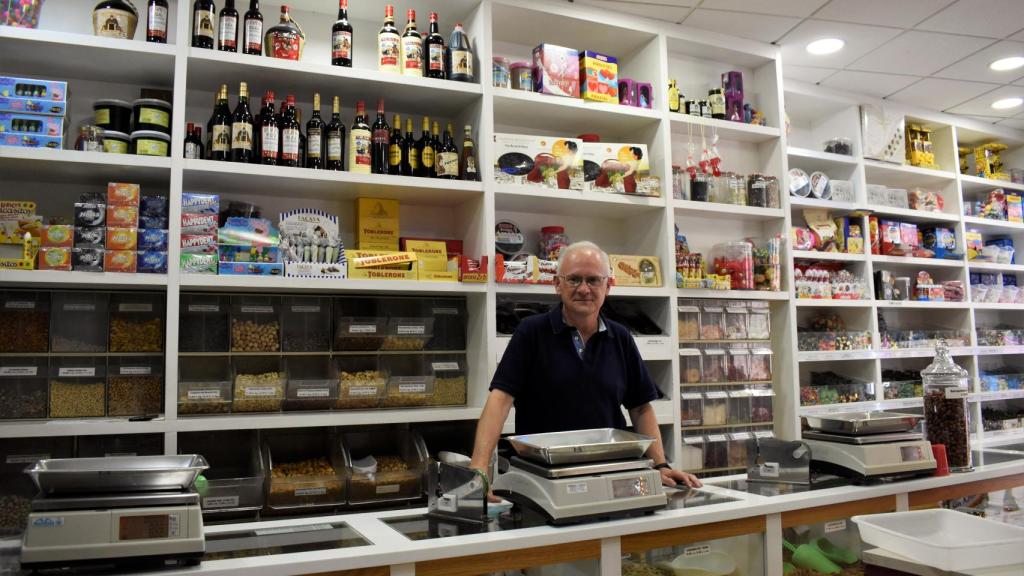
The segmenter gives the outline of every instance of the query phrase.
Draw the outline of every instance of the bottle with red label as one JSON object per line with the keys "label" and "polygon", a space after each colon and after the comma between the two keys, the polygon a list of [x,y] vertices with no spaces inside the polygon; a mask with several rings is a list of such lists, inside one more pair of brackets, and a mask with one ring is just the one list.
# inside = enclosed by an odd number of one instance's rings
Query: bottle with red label
{"label": "bottle with red label", "polygon": [[388,3],[385,7],[385,18],[383,26],[378,34],[377,52],[378,62],[378,69],[383,72],[396,73],[401,73],[400,61],[401,45],[400,37],[394,22],[394,7]]}
{"label": "bottle with red label", "polygon": [[243,53],[251,55],[261,55],[263,51],[263,29],[264,21],[259,5],[259,0],[250,0],[250,6],[244,17],[243,42]]}
{"label": "bottle with red label", "polygon": [[445,42],[443,36],[440,35],[439,30],[438,14],[431,11],[429,23],[429,34],[425,40],[426,77],[445,79],[447,76],[447,71],[445,57]]}
{"label": "bottle with red label", "polygon": [[423,76],[423,38],[417,29],[415,10],[409,9],[407,12],[407,24],[403,35],[401,39],[402,52],[402,74],[413,76]]}
{"label": "bottle with red label", "polygon": [[339,0],[339,7],[338,18],[332,27],[332,65],[347,67],[352,67],[353,28],[348,19],[348,0]]}
{"label": "bottle with red label", "polygon": [[264,47],[266,55],[271,57],[296,61],[300,59],[305,40],[305,36],[298,24],[291,19],[288,5],[281,5],[280,22],[265,32]]}
{"label": "bottle with red label", "polygon": [[368,174],[371,173],[371,143],[372,135],[370,127],[366,121],[365,108],[365,101],[359,100],[356,106],[356,115],[349,133],[349,172]]}
{"label": "bottle with red label", "polygon": [[371,155],[371,172],[377,174],[388,174],[388,164],[390,133],[390,127],[387,122],[385,116],[383,99],[379,99],[377,107],[377,117],[372,128]]}
{"label": "bottle with red label", "polygon": [[225,0],[225,4],[220,13],[218,24],[218,49],[222,51],[237,52],[238,28],[238,24],[239,14],[234,4],[234,0]]}
{"label": "bottle with red label", "polygon": [[295,103],[295,96],[289,95],[286,101],[286,110],[280,125],[281,131],[281,147],[280,164],[286,166],[299,166],[300,148],[300,124],[296,116]]}
{"label": "bottle with red label", "polygon": [[276,165],[278,162],[280,130],[274,108],[275,102],[274,92],[268,90],[263,99],[263,106],[260,119],[260,137],[259,162],[266,165]]}
{"label": "bottle with red label", "polygon": [[147,42],[163,43],[167,43],[168,17],[168,4],[167,0],[149,0],[147,12],[147,25],[146,38]]}
{"label": "bottle with red label", "polygon": [[326,170],[344,171],[345,167],[344,163],[346,139],[346,130],[340,119],[340,110],[341,106],[339,97],[334,95],[333,100],[331,121],[326,128]]}

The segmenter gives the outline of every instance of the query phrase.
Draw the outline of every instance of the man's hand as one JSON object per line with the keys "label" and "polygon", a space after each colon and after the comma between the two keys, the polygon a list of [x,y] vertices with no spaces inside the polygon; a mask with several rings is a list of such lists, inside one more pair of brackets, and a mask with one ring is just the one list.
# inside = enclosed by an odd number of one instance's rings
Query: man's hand
{"label": "man's hand", "polygon": [[670,468],[661,468],[660,471],[663,485],[673,487],[681,483],[692,488],[699,488],[703,486],[702,482],[695,476],[682,471],[674,470]]}

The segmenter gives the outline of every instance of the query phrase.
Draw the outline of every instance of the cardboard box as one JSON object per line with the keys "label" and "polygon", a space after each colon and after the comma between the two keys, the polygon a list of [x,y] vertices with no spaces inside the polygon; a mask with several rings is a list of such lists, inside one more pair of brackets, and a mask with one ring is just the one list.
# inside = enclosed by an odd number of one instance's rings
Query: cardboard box
{"label": "cardboard box", "polygon": [[903,246],[900,223],[892,220],[880,220],[879,225],[879,234],[881,254],[902,256],[907,252],[907,248]]}
{"label": "cardboard box", "polygon": [[583,165],[584,183],[583,187],[584,191],[602,192],[660,197],[661,193],[660,179],[651,175],[647,145],[640,144],[606,143],[595,143],[581,142],[581,150]]}
{"label": "cardboard box", "polygon": [[31,270],[34,268],[36,256],[39,249],[39,239],[30,235],[27,235],[20,238],[0,238],[0,269],[10,269]]}
{"label": "cardboard box", "polygon": [[577,50],[546,43],[538,46],[533,50],[533,70],[534,92],[579,98],[580,94],[580,81],[579,54]]}
{"label": "cardboard box", "polygon": [[357,199],[357,249],[364,251],[399,251],[400,228],[399,201],[374,198],[361,198]]}
{"label": "cardboard box", "polygon": [[67,225],[49,225],[43,227],[41,238],[41,245],[44,247],[73,247],[74,243],[74,227]]}
{"label": "cardboard box", "polygon": [[453,271],[433,271],[418,269],[418,280],[423,281],[446,282],[459,282],[459,273],[457,270]]}
{"label": "cardboard box", "polygon": [[37,98],[18,98],[0,97],[0,111],[16,113],[28,113],[60,117],[64,117],[66,114],[67,102],[53,102]]}
{"label": "cardboard box", "polygon": [[418,273],[413,264],[416,260],[416,254],[409,252],[352,250],[347,252],[349,278],[358,279],[418,280]]}
{"label": "cardboard box", "polygon": [[279,228],[281,236],[281,258],[285,265],[285,276],[292,277],[343,278],[347,277],[347,263],[344,246],[340,236],[337,216],[316,209],[299,209],[279,214]]}
{"label": "cardboard box", "polygon": [[63,117],[24,113],[0,112],[0,133],[11,134],[21,134],[51,136],[62,136],[64,132],[64,121]]}
{"label": "cardboard box", "polygon": [[965,232],[965,244],[968,256],[968,260],[974,260],[980,253],[984,245],[981,233],[977,230],[972,230],[970,229]]}
{"label": "cardboard box", "polygon": [[272,276],[282,276],[284,272],[284,264],[276,263],[248,262],[220,262],[217,268],[217,273],[221,275],[249,275]]}
{"label": "cardboard box", "polygon": [[616,286],[662,287],[662,280],[658,256],[616,255],[609,254],[609,258]]}
{"label": "cardboard box", "polygon": [[63,136],[57,136],[34,135],[24,134],[0,134],[0,146],[31,148],[38,148],[61,149],[63,145]]}
{"label": "cardboard box", "polygon": [[595,52],[587,50],[579,53],[580,95],[585,100],[611,103],[615,104],[619,103],[618,84],[618,67],[616,58]]}
{"label": "cardboard box", "polygon": [[460,274],[459,278],[461,282],[470,283],[486,283],[488,280],[488,257],[483,255],[479,261],[473,261],[465,256],[459,256],[459,269]]}
{"label": "cardboard box", "polygon": [[62,247],[44,247],[39,250],[38,257],[38,270],[54,270],[71,271],[71,260],[72,248]]}
{"label": "cardboard box", "polygon": [[0,201],[0,242],[7,244],[21,244],[26,233],[35,238],[41,237],[43,228],[42,217],[35,214],[36,206],[35,202],[19,201]]}
{"label": "cardboard box", "polygon": [[3,76],[0,76],[0,111],[62,116],[66,115],[67,89],[67,82]]}
{"label": "cardboard box", "polygon": [[137,258],[135,250],[106,250],[104,253],[104,271],[109,272],[135,273],[137,265]]}
{"label": "cardboard box", "polygon": [[534,185],[560,189],[583,190],[584,186],[582,148],[582,140],[573,138],[557,138],[542,136],[496,133],[494,137],[495,145],[495,179],[500,184]]}
{"label": "cardboard box", "polygon": [[416,253],[417,257],[417,268],[422,272],[449,272],[449,261],[446,244],[442,241],[418,240],[402,241],[403,250]]}
{"label": "cardboard box", "polygon": [[206,214],[219,215],[219,195],[210,194],[188,193],[182,193],[182,199],[181,210],[182,214]]}
{"label": "cardboard box", "polygon": [[139,221],[138,207],[125,205],[119,206],[112,206],[108,205],[106,209],[106,226],[110,227],[127,228],[137,228]]}
{"label": "cardboard box", "polygon": [[218,245],[218,252],[219,262],[254,263],[280,263],[280,251],[278,247],[274,246],[249,246],[227,245]]}
{"label": "cardboard box", "polygon": [[217,274],[218,268],[217,254],[197,254],[181,253],[179,259],[181,272],[187,274]]}
{"label": "cardboard box", "polygon": [[138,243],[138,236],[137,229],[133,228],[118,228],[108,227],[106,230],[105,247],[109,250],[136,250]]}
{"label": "cardboard box", "polygon": [[[139,184],[110,182],[107,187],[107,206],[130,206],[138,208],[140,204],[140,188]],[[162,204],[166,208],[166,198]],[[154,200],[147,201],[151,203],[157,202]],[[165,215],[167,210],[164,210]]]}
{"label": "cardboard box", "polygon": [[[280,245],[280,233],[269,220],[260,218],[229,217],[222,228],[215,229],[218,245],[227,245],[253,247],[276,247]],[[185,221],[186,215],[183,214],[182,234],[186,231]],[[188,231],[194,234],[201,234],[210,232],[195,232],[193,228]],[[198,223],[195,228],[200,228],[202,223]],[[216,217],[213,224],[216,228]]]}
{"label": "cardboard box", "polygon": [[889,110],[882,106],[876,105],[863,104],[860,106],[861,114],[863,153],[864,158],[899,164],[903,164],[905,153],[905,120],[902,114]]}
{"label": "cardboard box", "polygon": [[1007,217],[1009,222],[1024,223],[1024,211],[1022,211],[1022,199],[1021,195],[1013,193],[1006,193],[1007,213]]}
{"label": "cardboard box", "polygon": [[537,257],[530,254],[525,260],[513,261],[509,261],[500,253],[495,256],[495,272],[496,282],[501,283],[526,284],[532,284],[537,283],[538,274]]}
{"label": "cardboard box", "polygon": [[155,250],[137,251],[137,273],[153,273],[166,274],[168,267],[168,253],[165,251]]}

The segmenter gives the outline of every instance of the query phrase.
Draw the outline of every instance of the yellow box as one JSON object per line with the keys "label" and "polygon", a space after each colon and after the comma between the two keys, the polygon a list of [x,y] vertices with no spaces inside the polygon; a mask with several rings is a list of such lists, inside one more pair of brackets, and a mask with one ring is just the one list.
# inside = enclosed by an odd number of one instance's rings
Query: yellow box
{"label": "yellow box", "polygon": [[616,58],[595,52],[587,50],[579,52],[580,98],[587,100],[617,104],[619,103],[618,84],[618,67]]}
{"label": "yellow box", "polygon": [[417,267],[422,271],[447,272],[449,268],[446,243],[442,241],[410,240],[406,240],[405,245],[405,249],[410,252],[416,253],[417,257]]}
{"label": "yellow box", "polygon": [[609,255],[610,263],[615,280],[615,284],[621,286],[660,287],[662,284],[659,259],[655,256],[621,255]]}
{"label": "yellow box", "polygon": [[456,271],[433,271],[420,269],[418,272],[418,279],[422,281],[447,282],[459,282],[459,273]]}
{"label": "yellow box", "polygon": [[360,197],[357,201],[357,249],[362,250],[372,250],[399,251],[400,226],[399,219],[399,201],[383,199]]}
{"label": "yellow box", "polygon": [[[418,280],[417,271],[413,264],[416,256],[412,253],[404,253],[393,251],[346,250],[346,257],[348,261],[348,278],[355,279],[400,280]],[[400,258],[402,262],[380,264],[380,260],[390,257]]]}

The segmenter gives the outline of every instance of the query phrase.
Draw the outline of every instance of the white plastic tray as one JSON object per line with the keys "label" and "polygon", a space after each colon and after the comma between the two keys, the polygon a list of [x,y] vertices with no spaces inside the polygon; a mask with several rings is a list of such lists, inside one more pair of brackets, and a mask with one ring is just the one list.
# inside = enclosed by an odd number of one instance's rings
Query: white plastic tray
{"label": "white plastic tray", "polygon": [[922,564],[948,571],[966,570],[1024,563],[1024,529],[947,509],[928,510],[855,516],[851,519],[858,525],[861,538],[866,543],[897,553]]}

